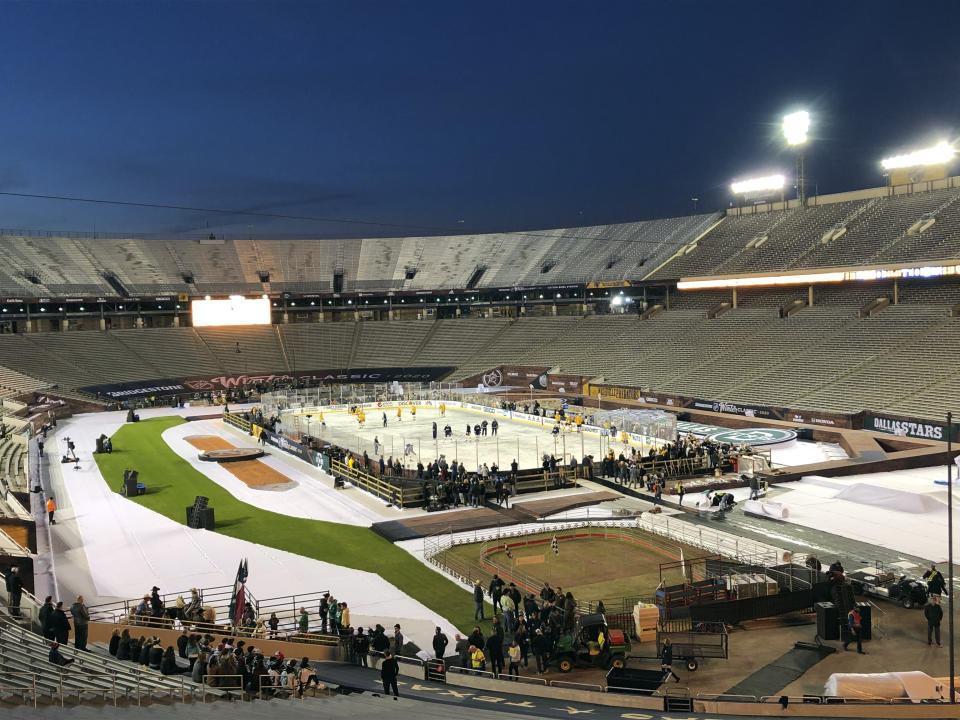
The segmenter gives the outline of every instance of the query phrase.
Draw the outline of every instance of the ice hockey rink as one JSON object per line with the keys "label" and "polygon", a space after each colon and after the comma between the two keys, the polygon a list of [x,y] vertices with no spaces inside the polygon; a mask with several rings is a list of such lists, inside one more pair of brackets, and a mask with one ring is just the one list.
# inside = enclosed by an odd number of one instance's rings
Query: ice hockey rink
{"label": "ice hockey rink", "polygon": [[[443,416],[438,405],[418,405],[415,415],[409,405],[401,407],[400,418],[394,404],[364,409],[366,418],[363,424],[343,406],[312,407],[283,411],[280,427],[288,436],[308,435],[372,458],[399,459],[405,468],[415,468],[418,461],[425,465],[443,456],[450,462],[455,459],[472,472],[484,463],[507,469],[515,459],[521,469],[541,466],[544,455],[553,455],[565,465],[574,456],[579,464],[585,456],[602,457],[612,447],[615,453],[629,455],[632,448],[645,452],[660,441],[644,436],[631,436],[628,442],[603,436],[600,429],[586,426],[581,430],[563,429],[557,434],[552,433],[555,423],[553,416],[544,417],[477,406],[448,402]],[[846,454],[836,445],[795,440],[771,447],[774,464],[793,465],[826,461]],[[488,422],[487,435],[475,436],[475,425]],[[493,435],[492,424],[494,418],[498,423],[497,433]],[[448,424],[451,432],[448,438],[443,431]],[[437,438],[433,433],[434,422],[437,426]]]}
{"label": "ice hockey rink", "polygon": [[[485,462],[507,469],[515,459],[521,468],[540,467],[544,454],[553,456],[567,464],[573,455],[579,463],[585,455],[600,457],[610,445],[609,438],[602,438],[599,432],[564,430],[555,435],[552,431],[555,424],[553,417],[538,418],[520,413],[510,417],[464,407],[454,407],[448,403],[444,416],[437,406],[418,406],[415,414],[411,412],[411,406],[401,407],[402,413],[398,418],[397,407],[365,408],[366,421],[362,424],[346,409],[330,410],[322,407],[283,414],[281,423],[284,433],[311,435],[361,454],[365,451],[372,458],[399,459],[406,468],[415,468],[418,461],[426,464],[444,456],[448,462],[456,460],[472,471]],[[473,428],[487,421],[487,435],[476,436]],[[618,441],[612,444],[617,453],[630,446]],[[638,449],[649,450],[649,443],[631,442]],[[492,424],[494,419],[499,423],[497,433],[493,435]],[[317,418],[317,413],[323,413],[323,426]],[[433,436],[433,423],[437,424],[437,438]],[[450,426],[450,437],[445,436],[445,426]],[[469,424],[470,434],[465,433]]]}

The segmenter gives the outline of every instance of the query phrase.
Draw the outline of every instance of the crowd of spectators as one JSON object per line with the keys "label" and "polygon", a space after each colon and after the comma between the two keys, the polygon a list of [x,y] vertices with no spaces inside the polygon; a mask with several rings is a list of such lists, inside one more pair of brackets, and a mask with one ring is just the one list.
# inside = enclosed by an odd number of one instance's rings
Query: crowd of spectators
{"label": "crowd of spectators", "polygon": [[[493,606],[492,628],[486,636],[478,624],[467,638],[455,634],[454,648],[460,667],[476,671],[490,670],[496,676],[500,676],[506,667],[508,676],[518,676],[520,665],[528,667],[532,655],[538,674],[547,673],[555,658],[556,643],[562,634],[573,632],[577,605],[573,594],[545,583],[538,596],[530,591],[523,595],[513,582],[507,583],[495,573],[486,589],[477,580],[474,587],[475,619],[484,620],[484,600],[489,597]],[[447,646],[435,638],[434,649],[437,653],[438,645]]]}
{"label": "crowd of spectators", "polygon": [[126,628],[121,631],[115,629],[109,644],[109,653],[120,660],[158,671],[164,675],[189,674],[192,681],[214,687],[244,690],[254,694],[262,691],[274,693],[283,692],[300,694],[311,685],[320,685],[316,674],[305,656],[299,661],[285,658],[281,651],[268,657],[252,643],[232,637],[222,637],[219,641],[213,634],[189,632],[185,627],[177,640],[177,646],[169,645],[164,649],[158,636],[133,635]]}

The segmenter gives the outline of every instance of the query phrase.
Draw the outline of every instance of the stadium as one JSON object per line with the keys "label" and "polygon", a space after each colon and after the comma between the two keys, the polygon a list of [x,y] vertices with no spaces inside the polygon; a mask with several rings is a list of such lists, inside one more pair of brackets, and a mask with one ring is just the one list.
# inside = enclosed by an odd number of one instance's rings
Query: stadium
{"label": "stadium", "polygon": [[[651,3],[643,11],[515,8],[492,27],[468,9],[357,9],[307,4],[169,4],[162,12],[144,2],[131,21],[102,8],[72,16],[68,58],[48,21],[11,6],[11,27],[23,29],[9,56],[41,27],[67,89],[27,66],[10,75],[25,109],[0,117],[11,160],[0,165],[0,708],[22,715],[143,716],[435,717],[658,720],[762,717],[957,718],[956,539],[953,531],[960,345],[960,166],[956,128],[929,120],[936,138],[904,124],[924,114],[890,89],[923,84],[889,73],[895,48],[875,59],[883,105],[840,111],[836,99],[851,64],[839,53],[821,53],[794,81],[811,102],[784,101],[780,59],[747,83],[706,81],[679,57],[688,50],[698,64],[748,34],[756,49],[797,45],[808,17],[770,38],[739,11],[684,17],[682,52],[672,47],[676,17]],[[735,162],[765,169],[717,184],[714,178],[749,132],[762,149]],[[878,142],[892,137],[917,139],[879,160]],[[867,73],[843,101],[866,97]],[[858,17],[858,39],[877,20]]]}
{"label": "stadium", "polygon": [[[956,259],[960,254],[960,177],[941,179],[658,221],[496,236],[324,241],[154,240],[5,235],[3,364],[6,570],[18,565],[25,581],[22,608],[35,622],[45,596],[84,596],[91,613],[90,642],[106,643],[115,628],[178,636],[179,621],[137,616],[138,598],[155,586],[168,610],[198,588],[217,635],[255,635],[251,629],[228,631],[237,563],[247,563],[245,594],[260,619],[276,613],[284,640],[257,639],[334,666],[353,652],[314,617],[300,627],[300,607],[311,616],[327,591],[349,604],[353,627],[404,627],[404,673],[499,693],[494,676],[429,670],[433,628],[467,637],[473,624],[471,589],[479,580],[487,602],[494,573],[536,598],[549,582],[574,591],[579,614],[605,607],[607,626],[634,638],[627,669],[652,663],[661,636],[715,622],[730,628],[723,659],[705,659],[682,679],[698,691],[637,693],[629,707],[741,713],[782,696],[837,701],[821,688],[830,675],[850,670],[849,655],[828,654],[837,631],[823,613],[830,583],[810,559],[919,577],[932,562],[947,563],[945,476],[953,430],[946,418],[959,377],[948,360],[960,352]],[[903,651],[904,626],[917,611],[860,595],[873,609],[870,672],[917,671],[943,679],[943,657]],[[534,673],[528,681],[579,703],[616,681],[579,666],[569,680]],[[667,444],[727,437],[723,457],[666,455]],[[66,676],[79,696],[132,692]],[[487,486],[479,497],[449,478],[448,463]],[[138,695],[171,693],[169,680],[144,676]],[[337,670],[320,670],[329,688],[364,683]],[[118,672],[95,653],[80,666],[91,674]],[[720,512],[704,495],[730,493],[738,507]],[[45,258],[76,257],[68,278]],[[658,608],[644,633],[634,606]],[[237,453],[236,462],[209,462],[204,453]],[[43,512],[48,496],[56,499],[56,525]],[[492,244],[500,251],[466,258],[471,250]],[[766,492],[752,501],[750,475]],[[416,263],[428,244],[432,261]]]}

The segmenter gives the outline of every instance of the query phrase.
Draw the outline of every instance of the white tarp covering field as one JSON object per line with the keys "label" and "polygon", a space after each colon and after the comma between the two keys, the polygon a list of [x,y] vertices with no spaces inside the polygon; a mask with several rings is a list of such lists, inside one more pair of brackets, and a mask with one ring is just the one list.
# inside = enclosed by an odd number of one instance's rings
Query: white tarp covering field
{"label": "white tarp covering field", "polygon": [[[836,478],[806,477],[799,481],[781,484],[775,487],[789,491],[777,493],[774,499],[788,510],[790,522],[939,562],[945,561],[947,556],[947,526],[946,487],[935,481],[946,479],[946,468],[934,467]],[[960,493],[954,490],[954,506],[960,509]],[[955,537],[954,553],[960,553],[960,537]]]}
{"label": "white tarp covering field", "polygon": [[[203,530],[194,530],[128,500],[109,489],[89,451],[99,433],[113,434],[123,424],[124,413],[99,413],[61,421],[55,435],[47,439],[48,453],[65,448],[65,437],[72,437],[80,454],[80,470],[74,470],[72,465],[54,465],[52,483],[63,502],[53,529],[54,536],[75,532],[81,538],[91,586],[81,585],[78,573],[64,573],[59,586],[74,595],[83,593],[89,605],[141,596],[155,584],[164,592],[233,584],[240,558],[249,558],[249,586],[255,597],[268,598],[327,590],[350,604],[353,626],[366,626],[378,621],[388,627],[399,621],[409,637],[426,648],[437,624],[449,634],[456,631],[448,622],[377,575],[286,552],[261,544]],[[349,509],[349,500],[341,495],[338,502],[324,498],[334,490],[310,489],[311,478],[294,474],[301,486],[289,492],[266,492],[249,489],[214,463],[198,463],[197,467],[240,499],[250,501],[242,492],[258,493],[254,498],[286,508],[289,502],[300,503],[299,511],[289,514],[343,522],[352,511],[360,525],[368,525],[367,510],[358,504]],[[218,421],[200,421],[177,426],[187,430],[170,436],[175,446],[185,434],[209,434],[222,424]],[[142,411],[144,417],[175,414],[172,410]],[[281,462],[277,468],[290,473],[291,467]],[[237,437],[226,435],[238,445]],[[465,592],[465,604],[471,600]]]}

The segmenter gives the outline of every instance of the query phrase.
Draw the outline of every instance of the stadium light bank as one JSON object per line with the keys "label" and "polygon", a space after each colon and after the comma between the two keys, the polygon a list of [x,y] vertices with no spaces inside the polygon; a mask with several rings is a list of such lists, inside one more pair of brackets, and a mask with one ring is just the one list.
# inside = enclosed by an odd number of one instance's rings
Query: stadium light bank
{"label": "stadium light bank", "polygon": [[929,148],[887,158],[882,160],[881,164],[884,169],[888,170],[945,164],[949,162],[957,153],[950,143],[944,140]]}
{"label": "stadium light bank", "polygon": [[960,265],[917,266],[905,266],[890,268],[875,268],[844,271],[832,271],[812,272],[781,275],[757,275],[736,277],[681,280],[677,283],[677,290],[728,289],[750,287],[764,287],[788,285],[803,285],[857,281],[869,281],[960,276]]}
{"label": "stadium light bank", "polygon": [[782,122],[782,129],[788,145],[802,145],[806,143],[808,139],[808,132],[810,124],[810,117],[808,111],[803,110],[785,115]]}
{"label": "stadium light bank", "polygon": [[731,183],[731,191],[736,195],[744,195],[766,191],[781,190],[784,186],[786,178],[782,175],[771,175],[769,176],[754,178]]}

